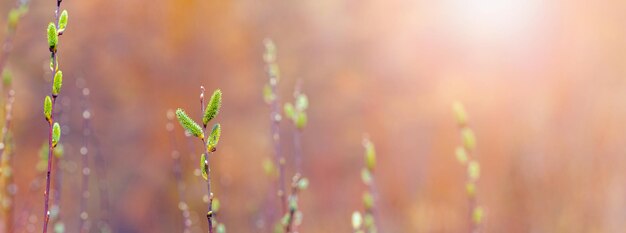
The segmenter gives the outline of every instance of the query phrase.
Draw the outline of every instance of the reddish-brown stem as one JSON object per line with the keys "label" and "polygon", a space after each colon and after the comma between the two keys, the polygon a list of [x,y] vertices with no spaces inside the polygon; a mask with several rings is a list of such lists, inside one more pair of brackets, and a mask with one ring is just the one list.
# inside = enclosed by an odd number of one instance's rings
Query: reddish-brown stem
{"label": "reddish-brown stem", "polygon": [[[271,133],[275,155],[275,164],[277,165],[279,178],[277,182],[278,190],[277,194],[281,201],[281,209],[283,216],[287,211],[287,200],[285,184],[285,160],[282,156],[281,152],[280,139],[280,113],[279,100],[277,90],[277,81],[270,81],[270,85],[272,92],[274,96],[270,104],[270,118],[272,123],[271,126]],[[277,80],[277,77],[269,77],[272,79]]]}
{"label": "reddish-brown stem", "polygon": [[[54,147],[52,137],[53,136],[54,110],[56,100],[56,96],[52,95],[52,103],[50,119],[48,121],[49,125],[48,140],[48,161],[46,177],[46,187],[44,193],[44,216],[43,233],[47,233],[48,224],[50,216],[49,207],[51,177],[53,161],[53,153]],[[58,62],[56,48],[51,49],[52,69],[52,79],[54,83],[54,78],[57,71]],[[57,4],[55,12],[55,21],[58,22],[59,16],[60,5],[62,0],[57,0]],[[57,31],[59,29],[57,22],[57,26]]]}
{"label": "reddish-brown stem", "polygon": [[[297,209],[295,208],[291,208],[290,206],[288,213],[289,215],[287,224],[285,226],[285,232],[289,233],[292,232],[297,232],[295,222],[294,220]],[[302,178],[300,174],[296,173],[298,174],[294,175],[293,180],[291,186],[291,193],[289,198],[292,199],[297,202],[298,195],[300,190],[298,187],[298,184]]]}
{"label": "reddish-brown stem", "polygon": [[[205,164],[207,176],[206,182],[208,195],[207,217],[208,225],[208,232],[213,233],[213,226],[214,214],[212,210],[213,194],[211,190],[210,167],[209,159],[211,153],[208,149],[206,139],[207,125],[203,123],[203,133],[204,137],[202,139],[202,144],[205,151]],[[201,86],[200,102],[201,104],[201,114],[204,114],[205,110],[205,104],[204,94],[205,90],[203,86]]]}
{"label": "reddish-brown stem", "polygon": [[[46,185],[44,193],[44,206],[43,233],[47,233],[47,229],[50,215],[49,208],[49,200],[50,192],[51,176],[52,170],[53,154],[53,150],[54,150],[52,137],[53,125],[53,115],[51,114],[50,118],[48,122],[49,123],[48,142],[48,160],[46,178]],[[52,104],[51,113],[54,113],[54,108],[56,100],[56,97],[52,97]],[[53,52],[53,64],[55,64],[56,57]]]}
{"label": "reddish-brown stem", "polygon": [[[208,231],[209,233],[213,233],[213,228],[214,214],[212,209],[213,195],[211,188],[210,165],[209,161],[211,152],[207,149],[205,149],[205,163],[204,165],[206,169],[207,177],[206,182],[208,194],[207,218],[208,224]],[[206,148],[206,141],[202,138],[203,147]]]}
{"label": "reddish-brown stem", "polygon": [[[381,224],[380,222],[380,218],[377,207],[377,203],[379,199],[378,191],[376,183],[374,180],[373,171],[371,171],[372,173],[372,181],[367,185],[370,193],[372,195],[373,201],[372,207],[365,211],[370,213],[374,219],[374,228],[378,228],[376,227]],[[376,229],[376,232],[378,232],[378,229]]]}

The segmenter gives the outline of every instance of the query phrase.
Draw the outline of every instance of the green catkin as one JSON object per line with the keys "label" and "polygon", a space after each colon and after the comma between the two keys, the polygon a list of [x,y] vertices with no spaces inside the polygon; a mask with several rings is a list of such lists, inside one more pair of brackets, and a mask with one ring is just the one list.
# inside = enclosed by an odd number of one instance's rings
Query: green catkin
{"label": "green catkin", "polygon": [[53,126],[52,137],[53,147],[55,147],[58,143],[60,141],[61,133],[60,125],[56,122],[55,122]]}
{"label": "green catkin", "polygon": [[67,26],[68,18],[68,12],[65,10],[64,9],[60,16],[59,21],[59,30],[65,30],[66,26]]}
{"label": "green catkin", "polygon": [[202,177],[206,180],[208,179],[208,169],[206,161],[206,156],[203,152],[201,155],[200,161],[200,165],[202,173]]}
{"label": "green catkin", "polygon": [[51,119],[52,106],[52,102],[50,96],[46,96],[44,102],[44,115],[47,121],[49,122]]}
{"label": "green catkin", "polygon": [[215,90],[206,108],[205,115],[204,113],[203,119],[203,123],[205,128],[209,121],[210,121],[218,114],[221,107],[222,95],[222,94],[221,90],[217,89],[218,90]]}
{"label": "green catkin", "polygon": [[58,70],[60,71],[57,71],[54,77],[52,90],[52,94],[55,98],[58,95],[60,91],[62,86],[63,76],[62,71]]}
{"label": "green catkin", "polygon": [[209,138],[207,146],[207,150],[211,152],[213,152],[216,150],[221,134],[221,125],[219,124],[215,124],[209,136]]}
{"label": "green catkin", "polygon": [[47,34],[49,47],[51,51],[55,51],[58,43],[58,36],[56,27],[54,23],[50,22],[47,29]]}
{"label": "green catkin", "polygon": [[201,127],[187,115],[183,109],[179,108],[176,111],[176,115],[179,122],[182,127],[194,136],[200,138],[200,139],[204,139],[204,134]]}

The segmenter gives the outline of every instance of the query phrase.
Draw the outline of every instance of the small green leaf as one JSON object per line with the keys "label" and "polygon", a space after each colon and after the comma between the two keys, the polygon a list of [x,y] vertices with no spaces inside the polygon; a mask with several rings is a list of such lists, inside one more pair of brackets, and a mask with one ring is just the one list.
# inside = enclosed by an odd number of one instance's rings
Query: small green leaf
{"label": "small green leaf", "polygon": [[289,206],[290,211],[296,211],[298,208],[298,199],[296,195],[290,195],[288,200]]}
{"label": "small green leaf", "polygon": [[273,178],[278,176],[278,172],[274,165],[274,163],[271,159],[267,158],[266,157],[263,161],[263,169],[266,175],[271,177]]}
{"label": "small green leaf", "polygon": [[216,228],[216,232],[219,233],[226,233],[226,229],[224,224],[223,223],[219,223]]}
{"label": "small green leaf", "polygon": [[455,152],[457,160],[462,164],[466,164],[468,160],[468,156],[466,150],[462,147],[458,146]]}
{"label": "small green leaf", "polygon": [[217,149],[217,145],[218,145],[221,133],[221,128],[220,124],[215,124],[209,136],[208,144],[207,145],[207,149],[209,152],[213,152]]}
{"label": "small green leaf", "polygon": [[217,213],[219,210],[221,205],[219,204],[221,204],[219,200],[220,199],[214,198],[213,197],[212,204],[212,209],[213,213]]}
{"label": "small green leaf", "polygon": [[303,215],[301,211],[296,211],[294,214],[293,224],[296,226],[298,226],[302,224],[303,219]]}
{"label": "small green leaf", "polygon": [[50,22],[47,29],[47,34],[49,47],[51,51],[55,51],[58,43],[58,36],[56,27],[54,23]]}
{"label": "small green leaf", "polygon": [[295,115],[295,111],[294,106],[290,103],[285,103],[283,109],[284,107],[285,116],[288,118],[293,120]]}
{"label": "small green leaf", "polygon": [[363,183],[367,185],[371,184],[372,180],[372,175],[370,171],[368,169],[364,168],[363,168],[361,172],[361,176]]}
{"label": "small green leaf", "polygon": [[372,208],[373,208],[374,204],[374,199],[373,195],[369,192],[365,192],[363,195],[363,202],[366,209],[368,210]]}
{"label": "small green leaf", "polygon": [[61,130],[60,126],[56,121],[53,126],[52,133],[52,137],[53,147],[56,146],[60,139],[61,135]]}
{"label": "small green leaf", "polygon": [[468,195],[468,196],[473,197],[475,195],[476,191],[476,185],[472,182],[470,182],[466,184],[466,191]]}
{"label": "small green leaf", "polygon": [[472,219],[475,224],[480,224],[482,221],[484,214],[483,208],[479,206],[477,207],[475,207],[472,212]]}
{"label": "small green leaf", "polygon": [[295,125],[298,129],[303,129],[306,125],[308,120],[307,116],[305,112],[301,112],[298,114],[296,114]]}
{"label": "small green leaf", "polygon": [[306,178],[302,178],[298,181],[297,186],[298,184],[298,189],[303,190],[307,189],[309,185],[309,180]]}
{"label": "small green leaf", "polygon": [[287,226],[289,224],[290,220],[290,214],[288,213],[284,215],[281,219],[281,221],[280,221],[283,226]]}
{"label": "small green leaf", "polygon": [[62,71],[58,70],[60,71],[57,71],[54,77],[53,83],[52,94],[52,95],[56,97],[59,93],[62,86],[63,76]]}
{"label": "small green leaf", "polygon": [[59,21],[59,29],[64,31],[67,25],[68,19],[68,12],[65,10],[63,10],[60,16]]}
{"label": "small green leaf", "polygon": [[14,29],[17,25],[21,16],[21,15],[18,9],[13,9],[9,12],[8,17],[8,25],[10,29]]}
{"label": "small green leaf", "polygon": [[51,96],[46,96],[44,100],[44,115],[47,121],[50,122],[51,118],[52,106],[52,101],[50,97]]}
{"label": "small green leaf", "polygon": [[208,104],[207,105],[205,113],[203,117],[203,124],[206,126],[210,120],[211,120],[218,114],[221,107],[222,95],[222,94],[221,90],[217,89],[213,94]]}
{"label": "small green leaf", "polygon": [[375,224],[373,215],[369,213],[365,213],[364,218],[364,227],[370,229],[370,231],[375,228]]}
{"label": "small green leaf", "polygon": [[473,131],[469,128],[463,128],[461,132],[462,136],[463,143],[464,147],[468,150],[473,150],[476,146],[476,138]]}
{"label": "small green leaf", "polygon": [[271,87],[269,84],[265,84],[263,88],[263,95],[264,101],[268,104],[270,104],[276,98],[274,93],[273,92]]}
{"label": "small green leaf", "polygon": [[206,161],[206,154],[204,153],[202,153],[200,160],[200,165],[202,173],[202,177],[206,180],[208,180],[208,165]]}
{"label": "small green leaf", "polygon": [[354,230],[359,230],[361,227],[363,223],[363,221],[361,213],[357,211],[354,211],[352,215],[352,226]]}
{"label": "small green leaf", "polygon": [[468,165],[468,174],[471,180],[474,181],[478,180],[478,179],[480,176],[480,167],[479,163],[475,161],[471,161]]}
{"label": "small green leaf", "polygon": [[268,63],[274,62],[276,59],[276,46],[272,40],[268,38],[264,40],[265,52],[263,56],[264,61]]}
{"label": "small green leaf", "polygon": [[54,228],[54,232],[57,233],[64,233],[65,231],[65,225],[61,222],[57,222],[56,224],[55,222]]}
{"label": "small green leaf", "polygon": [[53,150],[53,155],[58,158],[62,158],[64,154],[64,148],[62,143],[58,143],[60,144],[57,144]]}
{"label": "small green leaf", "polygon": [[458,125],[463,126],[465,126],[467,123],[467,115],[465,111],[464,107],[459,101],[453,103],[452,108],[454,115]]}
{"label": "small green leaf", "polygon": [[2,76],[3,84],[5,87],[9,87],[12,83],[12,76],[11,72],[7,69],[6,68],[3,72]]}
{"label": "small green leaf", "polygon": [[307,109],[309,104],[307,96],[304,94],[299,94],[296,98],[295,106],[297,110],[301,112],[306,110]]}
{"label": "small green leaf", "polygon": [[183,109],[179,108],[176,111],[176,115],[178,120],[180,124],[183,128],[194,136],[200,138],[200,139],[204,139],[204,134],[201,127],[187,115]]}
{"label": "small green leaf", "polygon": [[372,142],[367,139],[365,141],[364,139],[365,154],[365,158],[366,166],[368,170],[373,171],[376,165],[376,155],[374,145]]}

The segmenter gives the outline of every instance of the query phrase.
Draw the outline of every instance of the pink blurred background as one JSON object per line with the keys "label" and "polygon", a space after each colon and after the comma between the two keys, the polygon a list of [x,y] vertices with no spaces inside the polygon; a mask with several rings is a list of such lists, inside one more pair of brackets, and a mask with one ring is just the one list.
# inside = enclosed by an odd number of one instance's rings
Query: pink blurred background
{"label": "pink blurred background", "polygon": [[[455,160],[454,151],[460,140],[450,105],[456,100],[464,102],[478,140],[477,154],[482,166],[478,200],[485,209],[484,232],[622,232],[626,225],[626,157],[626,2],[480,0],[408,1],[278,1],[218,1],[180,0],[174,1],[102,0],[80,1],[64,0],[61,7],[69,11],[69,25],[60,42],[60,62],[65,78],[60,117],[64,131],[62,218],[68,232],[77,232],[79,211],[81,123],[80,93],[75,80],[84,79],[89,87],[95,132],[108,165],[112,232],[181,232],[182,224],[172,167],[171,148],[165,128],[167,110],[182,107],[199,121],[198,86],[223,90],[224,105],[216,121],[222,124],[223,132],[219,150],[211,162],[216,195],[222,202],[218,220],[226,225],[228,232],[270,232],[262,219],[272,181],[263,174],[262,161],[273,156],[268,106],[262,100],[262,87],[268,80],[262,59],[264,38],[272,38],[277,46],[282,78],[279,87],[282,101],[290,101],[295,83],[302,79],[302,90],[310,97],[309,124],[303,133],[304,173],[312,183],[300,197],[304,219],[300,232],[351,232],[350,214],[362,208],[360,170],[363,165],[361,139],[366,133],[376,145],[379,162],[376,177],[380,191],[381,232],[462,232],[468,226],[464,168]],[[45,28],[52,19],[55,1],[31,0],[30,10],[19,25],[8,67],[14,75],[16,96],[14,130],[16,146],[15,167],[18,215],[31,203],[39,232],[43,202],[41,192],[28,193],[30,181],[45,178],[34,170],[39,148],[47,136],[47,124],[41,115],[41,102],[51,86]],[[206,191],[201,178],[192,175],[198,164],[200,144],[194,141],[194,151],[188,151],[182,129],[176,124],[175,132],[181,148],[188,201],[192,212],[193,232],[206,232],[202,196]],[[293,150],[290,123],[281,122],[283,153],[289,158]],[[96,221],[100,216],[96,187],[93,179],[89,207],[89,218]],[[15,2],[9,0],[0,2],[0,15],[6,15]],[[6,25],[5,17],[0,17],[0,25]]]}

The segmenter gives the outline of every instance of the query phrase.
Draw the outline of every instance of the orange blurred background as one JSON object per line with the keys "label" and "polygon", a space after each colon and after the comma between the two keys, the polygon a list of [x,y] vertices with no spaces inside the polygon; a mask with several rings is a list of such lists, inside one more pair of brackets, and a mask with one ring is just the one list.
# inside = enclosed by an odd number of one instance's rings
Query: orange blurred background
{"label": "orange blurred background", "polygon": [[[359,175],[363,162],[362,136],[367,134],[376,145],[379,163],[376,174],[380,196],[380,232],[463,232],[468,226],[464,168],[455,159],[454,150],[461,142],[450,106],[456,99],[464,103],[478,140],[477,155],[482,166],[478,200],[485,209],[484,232],[622,232],[626,225],[626,50],[626,2],[480,0],[408,1],[278,1],[210,1],[64,0],[61,8],[69,10],[69,27],[60,40],[60,64],[65,76],[60,117],[66,154],[62,162],[63,183],[61,213],[67,232],[78,232],[80,187],[81,105],[77,80],[84,79],[89,88],[94,128],[107,163],[111,205],[110,221],[113,232],[181,232],[182,226],[165,114],[168,109],[183,108],[195,119],[200,120],[199,85],[204,85],[209,93],[218,88],[223,91],[224,105],[216,121],[221,123],[223,131],[219,149],[211,163],[214,192],[221,202],[219,217],[229,232],[271,232],[263,217],[269,192],[273,192],[272,181],[263,174],[262,160],[273,157],[268,106],[263,102],[262,87],[268,80],[262,58],[264,38],[272,38],[277,46],[282,77],[279,87],[282,102],[291,101],[296,80],[302,80],[302,89],[310,98],[309,123],[303,134],[304,173],[311,181],[310,187],[300,195],[304,219],[300,232],[351,232],[350,213],[362,209],[361,196],[365,188]],[[46,179],[35,171],[39,148],[46,138],[48,127],[42,116],[42,102],[51,85],[45,27],[52,20],[55,1],[31,0],[30,10],[20,23],[8,67],[15,76],[15,175],[18,188],[16,211],[21,215],[30,203],[38,232],[41,225],[42,192],[29,193],[29,184],[35,179]],[[192,211],[193,232],[206,232],[205,207],[202,197],[206,192],[202,178],[194,175],[202,145],[195,140],[191,152],[179,124],[174,128],[183,158],[184,177],[187,187],[186,199]],[[291,159],[293,127],[285,120],[281,124],[283,154]],[[92,178],[89,214],[91,221],[99,218],[97,187]],[[6,15],[15,2],[10,0],[0,2],[0,15]],[[5,17],[0,17],[0,25],[6,25]]]}

